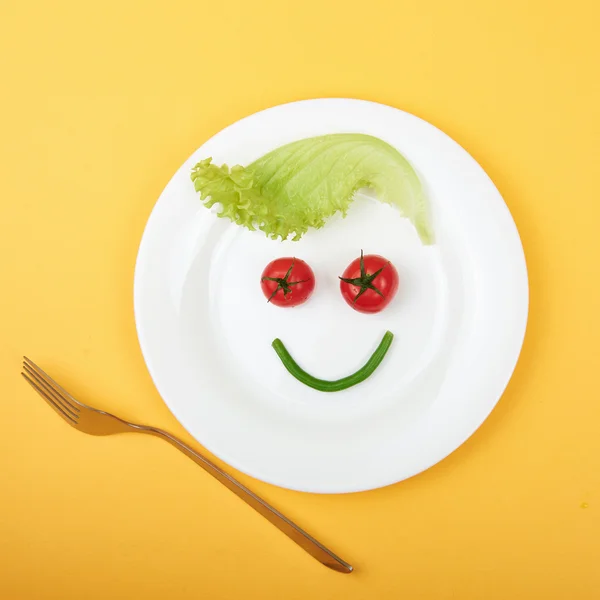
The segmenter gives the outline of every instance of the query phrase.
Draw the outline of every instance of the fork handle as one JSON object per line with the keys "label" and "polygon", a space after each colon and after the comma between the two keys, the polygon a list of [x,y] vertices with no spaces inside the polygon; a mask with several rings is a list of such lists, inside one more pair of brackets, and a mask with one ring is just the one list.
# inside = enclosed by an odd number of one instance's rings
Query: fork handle
{"label": "fork handle", "polygon": [[195,451],[180,440],[163,430],[157,428],[127,423],[132,427],[138,430],[164,439],[186,455],[269,521],[312,556],[326,566],[338,572],[350,574],[354,568],[335,554],[272,506],[230,475],[225,472],[214,463]]}

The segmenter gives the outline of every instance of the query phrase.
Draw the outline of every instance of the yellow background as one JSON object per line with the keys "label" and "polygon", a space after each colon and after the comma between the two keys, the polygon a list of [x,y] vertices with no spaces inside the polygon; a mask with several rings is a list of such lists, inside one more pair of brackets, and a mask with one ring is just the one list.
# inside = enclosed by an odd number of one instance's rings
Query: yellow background
{"label": "yellow background", "polygon": [[[0,599],[278,599],[411,600],[600,599],[600,213],[599,186],[600,148],[599,9],[596,0],[421,1],[373,0],[361,2],[254,0],[149,2],[126,0],[100,2],[0,0]],[[486,424],[450,458],[416,478],[386,489],[342,497],[299,494],[240,478],[356,566],[356,573],[346,577],[326,570],[188,460],[161,441],[141,436],[89,437],[68,428],[19,377],[21,354],[29,354],[81,398],[128,418],[162,426],[188,439],[155,392],[138,349],[132,311],[132,277],[137,248],[147,217],[162,188],[182,161],[212,134],[245,115],[281,102],[320,96],[356,97],[387,103],[419,115],[449,133],[483,165],[505,197],[521,232],[530,271],[531,305],[529,326],[522,357],[507,392]]]}

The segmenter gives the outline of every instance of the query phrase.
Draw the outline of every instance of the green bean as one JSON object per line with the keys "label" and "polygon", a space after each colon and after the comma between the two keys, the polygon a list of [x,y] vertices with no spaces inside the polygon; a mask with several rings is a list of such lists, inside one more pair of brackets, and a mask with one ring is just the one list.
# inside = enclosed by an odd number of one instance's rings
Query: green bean
{"label": "green bean", "polygon": [[393,339],[393,334],[388,330],[384,335],[379,345],[365,364],[356,372],[346,377],[337,380],[331,381],[319,379],[309,374],[300,367],[293,358],[288,351],[281,340],[277,338],[272,342],[272,345],[288,372],[301,382],[308,386],[320,391],[327,392],[333,392],[346,389],[364,381],[374,372],[381,362],[389,349]]}

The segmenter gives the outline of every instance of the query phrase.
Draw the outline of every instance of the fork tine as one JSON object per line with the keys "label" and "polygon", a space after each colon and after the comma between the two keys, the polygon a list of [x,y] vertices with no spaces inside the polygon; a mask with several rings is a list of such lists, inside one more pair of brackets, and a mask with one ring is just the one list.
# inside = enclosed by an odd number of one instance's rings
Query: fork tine
{"label": "fork tine", "polygon": [[32,380],[42,387],[47,394],[51,396],[53,400],[57,403],[76,421],[79,416],[72,405],[63,395],[59,394],[26,363],[24,363],[23,368],[24,370]]}
{"label": "fork tine", "polygon": [[70,424],[76,426],[77,422],[54,401],[50,395],[33,381],[29,376],[24,373],[20,373],[23,377],[47,402],[54,410]]}
{"label": "fork tine", "polygon": [[38,380],[43,380],[55,393],[57,395],[68,404],[71,409],[77,412],[80,412],[79,402],[72,396],[61,386],[30,359],[24,355],[24,365],[28,365],[30,369],[34,371]]}

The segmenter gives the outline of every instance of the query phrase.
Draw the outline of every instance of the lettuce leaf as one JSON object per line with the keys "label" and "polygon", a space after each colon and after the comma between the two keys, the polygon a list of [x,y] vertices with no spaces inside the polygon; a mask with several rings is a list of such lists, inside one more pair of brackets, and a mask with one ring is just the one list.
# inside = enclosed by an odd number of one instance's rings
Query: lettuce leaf
{"label": "lettuce leaf", "polygon": [[301,140],[275,149],[246,167],[215,166],[210,158],[201,161],[193,167],[191,177],[196,190],[207,208],[221,204],[219,215],[251,230],[259,229],[273,239],[291,237],[297,241],[310,227],[321,228],[329,217],[338,212],[345,214],[358,189],[367,187],[375,190],[379,200],[396,206],[414,225],[423,243],[433,244],[433,233],[430,221],[428,204],[417,174],[404,157],[394,148],[378,138],[362,134],[333,134]]}

